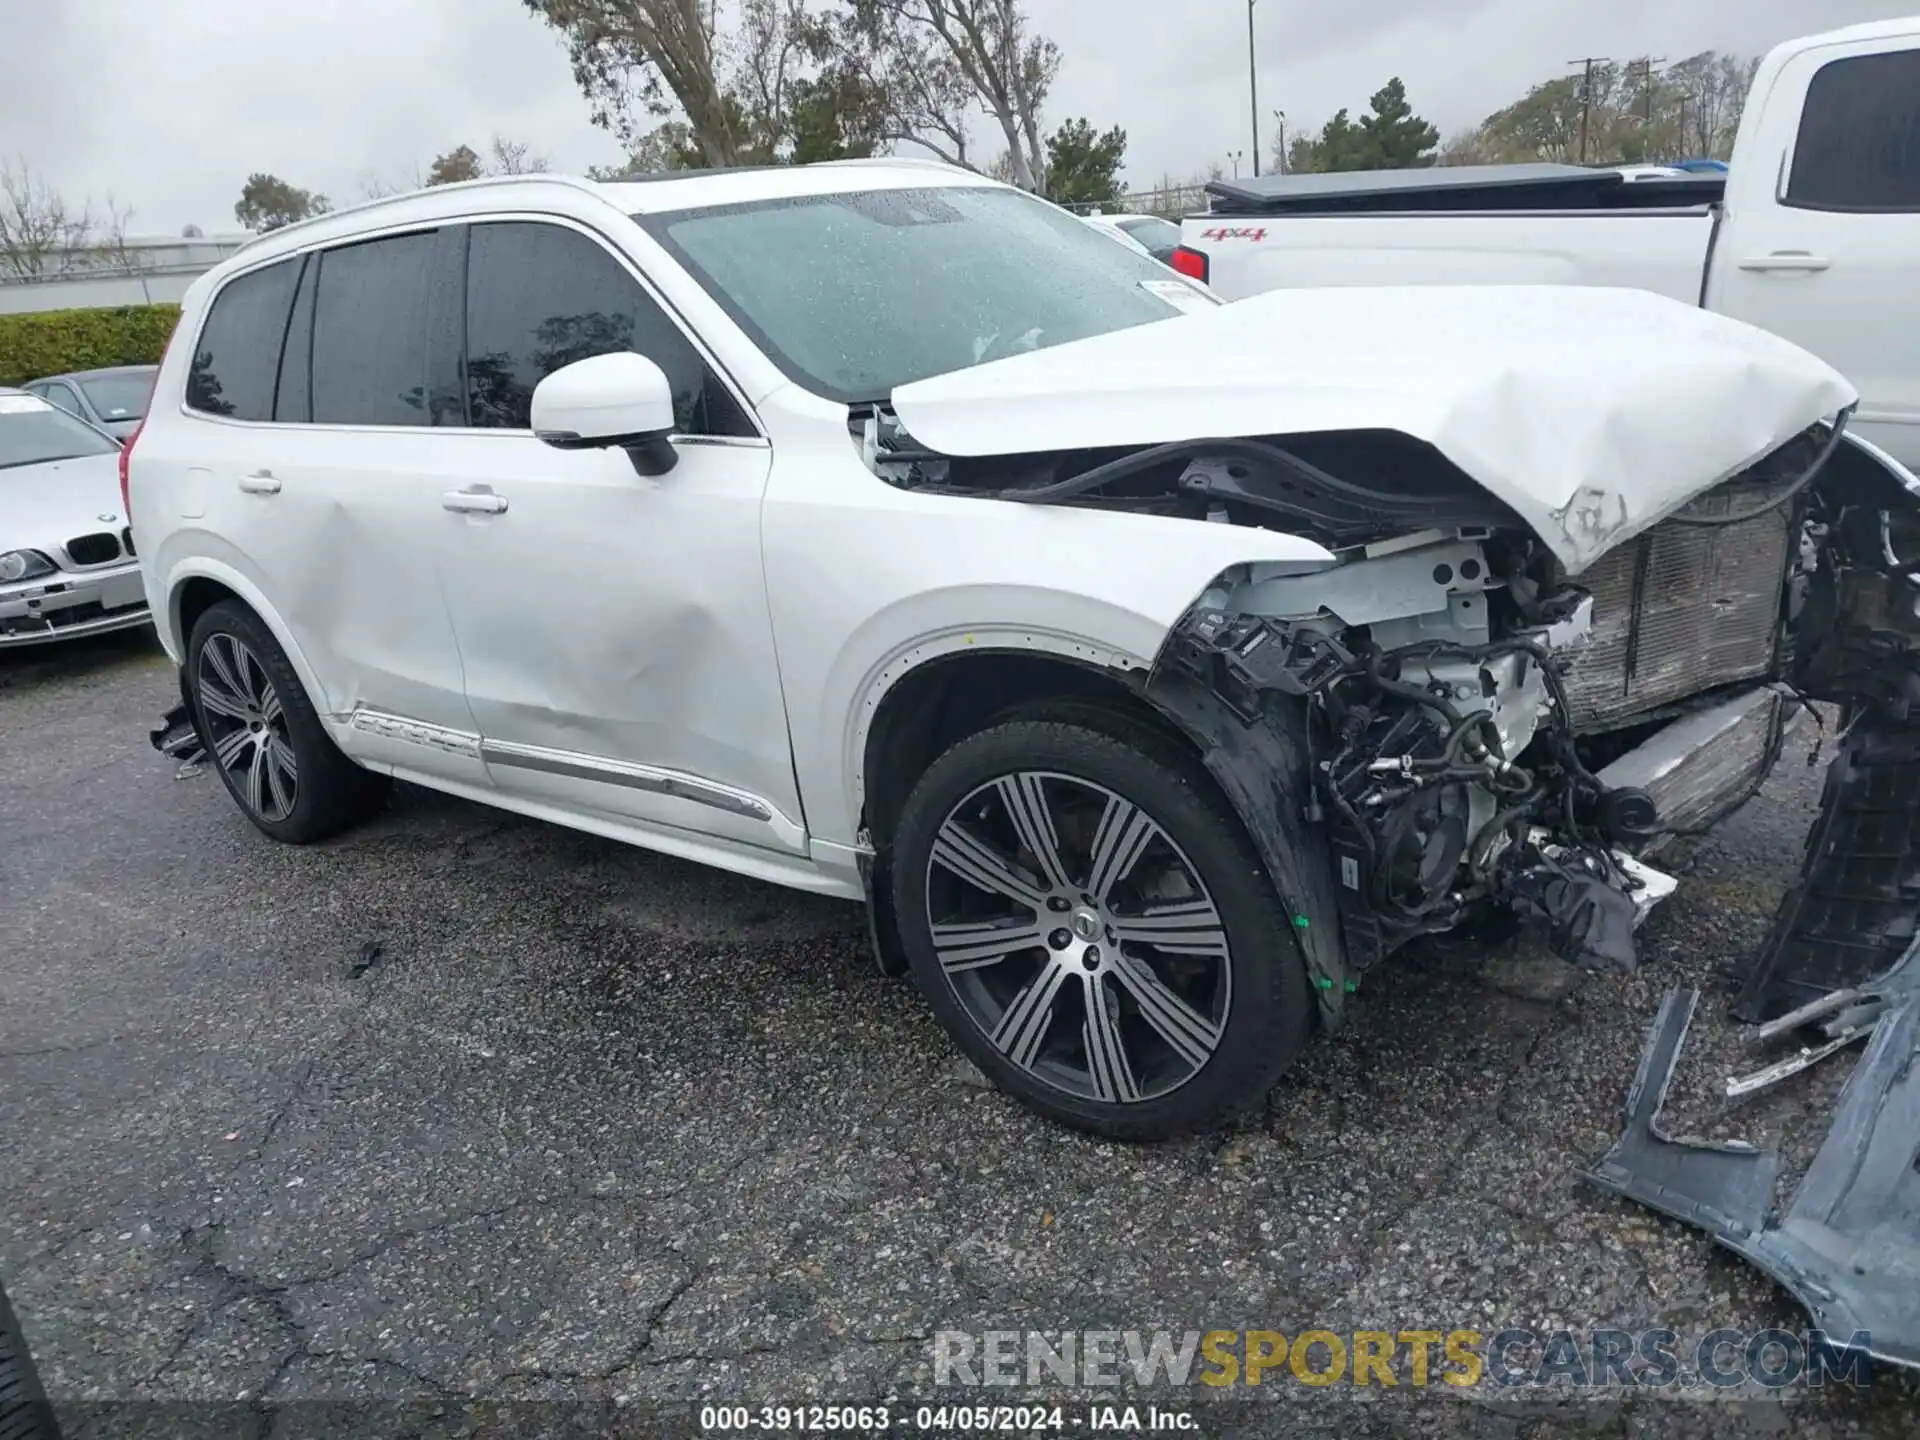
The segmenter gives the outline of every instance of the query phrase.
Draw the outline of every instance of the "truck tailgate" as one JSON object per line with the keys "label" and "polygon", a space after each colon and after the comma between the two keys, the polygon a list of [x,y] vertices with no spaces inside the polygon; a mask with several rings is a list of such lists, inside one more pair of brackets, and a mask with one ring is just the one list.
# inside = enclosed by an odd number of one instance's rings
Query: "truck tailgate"
{"label": "truck tailgate", "polygon": [[1679,210],[1504,213],[1415,213],[1340,215],[1199,215],[1183,222],[1183,244],[1209,256],[1209,284],[1223,299],[1234,300],[1275,288],[1360,285],[1545,284],[1614,286],[1647,290],[1690,304],[1699,305],[1716,213],[1704,207]]}

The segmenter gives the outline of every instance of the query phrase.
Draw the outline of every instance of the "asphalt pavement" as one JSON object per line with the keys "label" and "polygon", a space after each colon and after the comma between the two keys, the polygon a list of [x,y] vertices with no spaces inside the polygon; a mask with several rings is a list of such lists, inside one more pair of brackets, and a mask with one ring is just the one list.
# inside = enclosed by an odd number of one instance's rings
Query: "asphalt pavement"
{"label": "asphalt pavement", "polygon": [[[1819,781],[1797,741],[1765,794],[1692,854],[1679,892],[1647,925],[1639,973],[1584,977],[1523,942],[1392,962],[1365,978],[1343,1031],[1318,1043],[1251,1119],[1226,1133],[1144,1149],[1097,1142],[1045,1124],[982,1085],[904,985],[877,976],[858,911],[403,786],[376,823],[319,848],[275,846],[247,825],[210,772],[178,778],[146,734],[176,692],[169,665],[145,633],[0,657],[0,1273],[74,1433],[585,1433],[697,1428],[700,1402],[891,1404],[897,1429],[919,1404],[984,1398],[932,1382],[934,1333],[999,1329],[1480,1329],[1805,1329],[1805,1317],[1780,1291],[1696,1232],[1595,1192],[1576,1177],[1610,1142],[1649,1025],[1667,986],[1705,985],[1680,1107],[1699,1128],[1807,1148],[1845,1066],[1734,1110],[1705,1098],[1712,1077],[1746,1061],[1724,1006],[1795,867]],[[1920,1411],[1912,1379],[1883,1371],[1866,1392],[1836,1386],[1738,1406],[1698,1394],[1309,1387],[1132,1396],[1196,1415],[1207,1433],[1908,1436]]]}

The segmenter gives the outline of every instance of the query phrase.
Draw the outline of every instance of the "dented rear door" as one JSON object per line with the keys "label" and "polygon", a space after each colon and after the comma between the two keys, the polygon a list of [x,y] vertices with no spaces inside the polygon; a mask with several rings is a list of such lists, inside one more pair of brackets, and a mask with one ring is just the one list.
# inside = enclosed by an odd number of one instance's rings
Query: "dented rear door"
{"label": "dented rear door", "polygon": [[428,396],[434,382],[429,331],[433,276],[449,236],[428,228],[337,247],[306,256],[287,329],[272,425],[234,427],[207,482],[209,530],[245,549],[248,565],[322,683],[315,705],[350,724],[341,742],[357,759],[437,778],[485,784],[457,646],[438,578],[435,552],[455,519],[442,509],[442,494],[461,483],[444,469],[444,439]]}

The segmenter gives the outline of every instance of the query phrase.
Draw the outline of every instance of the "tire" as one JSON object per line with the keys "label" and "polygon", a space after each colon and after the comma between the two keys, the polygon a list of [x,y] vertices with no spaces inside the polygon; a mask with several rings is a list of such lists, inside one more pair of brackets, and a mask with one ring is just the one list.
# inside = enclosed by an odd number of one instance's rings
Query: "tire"
{"label": "tire", "polygon": [[1314,1000],[1288,915],[1238,820],[1192,754],[1145,727],[1070,714],[1007,719],[955,744],[922,774],[903,807],[893,843],[893,898],[909,966],[932,1011],[960,1047],[998,1085],[1044,1117],[1105,1137],[1148,1142],[1207,1128],[1260,1101],[1312,1036]]}
{"label": "tire", "polygon": [[390,788],[390,778],[362,769],[341,752],[326,733],[286,654],[265,624],[240,601],[227,599],[210,606],[197,620],[188,641],[184,679],[194,722],[209,761],[242,811],[265,834],[285,843],[304,844],[327,839],[378,812]]}
{"label": "tire", "polygon": [[52,1408],[40,1383],[20,1328],[4,1291],[0,1287],[0,1440],[59,1440],[60,1433]]}

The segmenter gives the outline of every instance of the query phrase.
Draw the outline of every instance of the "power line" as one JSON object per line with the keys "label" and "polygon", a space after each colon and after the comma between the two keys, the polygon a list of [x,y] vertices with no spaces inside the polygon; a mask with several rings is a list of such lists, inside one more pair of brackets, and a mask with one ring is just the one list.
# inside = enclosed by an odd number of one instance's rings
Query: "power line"
{"label": "power line", "polygon": [[1579,150],[1579,163],[1583,165],[1587,163],[1592,100],[1592,87],[1593,69],[1596,64],[1611,63],[1611,57],[1588,56],[1566,62],[1569,67],[1584,67],[1584,79],[1582,85],[1582,111]]}

